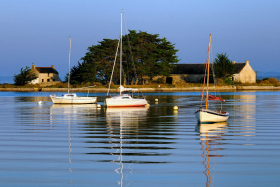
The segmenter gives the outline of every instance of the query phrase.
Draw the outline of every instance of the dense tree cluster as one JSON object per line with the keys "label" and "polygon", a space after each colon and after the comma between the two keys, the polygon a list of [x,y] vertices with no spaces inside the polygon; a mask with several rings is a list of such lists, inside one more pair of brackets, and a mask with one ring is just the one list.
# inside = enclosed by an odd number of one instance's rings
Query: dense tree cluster
{"label": "dense tree cluster", "polygon": [[226,54],[220,53],[222,54],[217,54],[217,56],[214,61],[215,76],[218,78],[223,79],[223,80],[227,78],[232,77],[233,75],[236,71],[236,65],[230,60]]}
{"label": "dense tree cluster", "polygon": [[[175,53],[179,50],[175,49],[175,45],[170,42],[165,38],[159,38],[159,34],[149,34],[146,32],[130,30],[128,35],[123,36],[122,59],[122,69],[123,74],[122,76],[126,84],[143,84],[144,77],[149,77],[150,81],[154,77],[160,75],[168,76],[173,68],[173,64],[177,63],[179,60]],[[119,40],[103,39],[98,45],[94,45],[88,48],[88,51],[85,56],[81,58],[82,62],[72,68],[70,74],[71,84],[78,84],[88,82],[100,82],[103,84],[107,84],[110,80],[118,44]],[[113,82],[118,85],[120,74],[120,55],[118,54],[113,76]]]}
{"label": "dense tree cluster", "polygon": [[30,68],[26,66],[26,68],[25,69],[21,68],[20,73],[16,75],[15,74],[13,79],[15,83],[15,85],[22,86],[28,83],[34,79],[38,78],[37,77],[35,73],[32,73]]}

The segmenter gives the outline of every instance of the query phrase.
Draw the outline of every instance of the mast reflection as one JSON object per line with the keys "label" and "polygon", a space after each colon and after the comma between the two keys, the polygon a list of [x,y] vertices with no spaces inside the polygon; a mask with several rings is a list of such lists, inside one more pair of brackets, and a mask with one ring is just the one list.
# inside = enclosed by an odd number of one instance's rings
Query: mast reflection
{"label": "mast reflection", "polygon": [[[123,144],[130,144],[124,141],[124,140],[130,138],[131,132],[137,130],[137,128],[142,120],[146,119],[147,115],[148,108],[142,107],[129,108],[131,107],[128,108],[107,108],[106,113],[106,119],[108,124],[112,129],[115,126],[119,125],[119,145],[116,144],[112,149],[116,149],[116,152],[111,154],[113,155],[117,155],[118,156],[117,160],[113,160],[111,161],[120,165],[120,167],[116,169],[115,168],[115,172],[121,175],[121,179],[117,182],[121,186],[123,186],[124,172],[125,168],[124,167],[124,163],[131,163],[130,161],[126,159],[124,161],[124,155],[129,155],[129,148],[125,147],[124,149]],[[127,168],[129,169],[129,173],[132,173],[132,170],[129,165]],[[114,130],[111,131],[112,135],[115,135]],[[128,184],[126,185],[129,185],[129,181]]]}
{"label": "mast reflection", "polygon": [[[94,104],[73,105],[70,104],[68,105],[54,104],[50,106],[50,124],[55,124],[55,121],[59,119],[59,120],[63,120],[67,121],[68,127],[68,139],[69,147],[68,145],[69,151],[69,158],[68,160],[70,165],[69,168],[70,173],[72,173],[72,144],[71,139],[72,141],[71,126],[71,122],[75,121],[80,115],[84,115],[84,114],[88,115],[90,114],[92,109],[96,110],[96,105]],[[69,183],[72,183],[72,179],[70,179]]]}
{"label": "mast reflection", "polygon": [[[211,172],[210,161],[210,157],[221,157],[224,155],[220,155],[215,152],[221,150],[221,148],[216,148],[212,146],[217,145],[223,144],[221,142],[223,134],[225,133],[228,126],[228,122],[219,122],[221,123],[201,124],[197,124],[195,130],[197,132],[200,134],[202,156],[203,159],[202,164],[204,165],[205,169],[204,173],[206,177],[206,187],[210,187],[211,183],[211,177],[210,170]],[[210,152],[214,152],[212,153],[210,155]]]}

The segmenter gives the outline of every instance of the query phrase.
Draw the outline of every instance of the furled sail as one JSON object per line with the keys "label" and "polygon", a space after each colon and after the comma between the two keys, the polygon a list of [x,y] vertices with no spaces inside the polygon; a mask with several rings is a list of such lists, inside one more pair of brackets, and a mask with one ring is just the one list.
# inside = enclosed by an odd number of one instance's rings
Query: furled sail
{"label": "furled sail", "polygon": [[225,100],[220,97],[217,97],[209,94],[209,100],[220,101],[221,101],[225,102]]}

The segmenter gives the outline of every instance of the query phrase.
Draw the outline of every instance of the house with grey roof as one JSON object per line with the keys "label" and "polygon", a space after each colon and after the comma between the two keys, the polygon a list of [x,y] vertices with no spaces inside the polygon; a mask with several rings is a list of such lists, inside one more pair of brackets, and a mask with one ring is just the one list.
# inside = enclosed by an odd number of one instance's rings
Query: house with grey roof
{"label": "house with grey roof", "polygon": [[51,65],[51,67],[37,67],[34,65],[32,65],[32,67],[31,72],[36,74],[37,78],[33,80],[32,80],[30,84],[49,84],[51,85],[52,83],[60,81],[59,77],[59,73],[57,71],[54,67],[54,65]]}
{"label": "house with grey roof", "polygon": [[[203,83],[204,76],[205,72],[205,63],[201,64],[178,64],[174,65],[173,71],[171,73],[169,77],[166,77],[166,83],[173,84],[177,84],[181,82],[192,83]],[[236,72],[231,79],[235,82],[246,83],[256,83],[256,73],[250,65],[248,60],[246,60],[245,63],[237,63],[234,61],[232,62],[236,64]]]}
{"label": "house with grey roof", "polygon": [[237,63],[234,61],[232,62],[236,64],[236,72],[233,76],[232,79],[234,82],[247,83],[256,83],[256,73],[250,65],[248,60],[246,60],[245,63]]}

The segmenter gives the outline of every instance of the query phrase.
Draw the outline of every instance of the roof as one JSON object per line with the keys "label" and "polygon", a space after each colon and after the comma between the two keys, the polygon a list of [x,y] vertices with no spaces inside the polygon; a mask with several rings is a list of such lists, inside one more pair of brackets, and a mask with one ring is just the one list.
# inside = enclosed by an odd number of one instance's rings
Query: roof
{"label": "roof", "polygon": [[51,73],[58,74],[58,72],[54,69],[51,67],[36,67],[36,68],[39,72],[40,73]]}
{"label": "roof", "polygon": [[236,73],[240,73],[242,69],[243,69],[246,64],[244,63],[235,63],[236,65]]}
{"label": "roof", "polygon": [[[205,72],[205,63],[203,64],[175,64],[173,69],[171,73],[169,74],[204,74]],[[235,63],[236,65],[236,72],[234,73],[240,73],[242,69],[243,69],[246,64],[247,63]]]}
{"label": "roof", "polygon": [[171,73],[172,74],[204,74],[205,72],[205,64],[175,64],[173,69]]}

